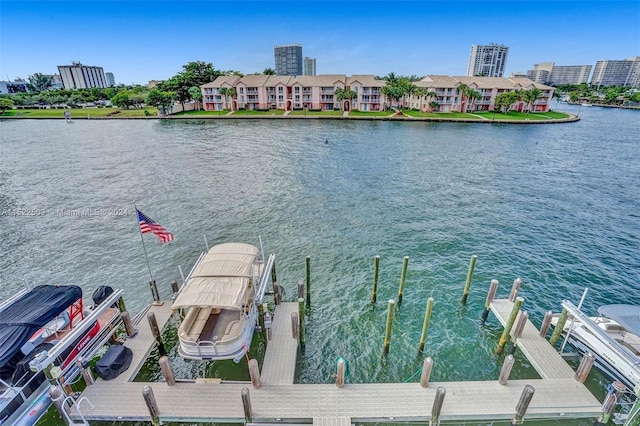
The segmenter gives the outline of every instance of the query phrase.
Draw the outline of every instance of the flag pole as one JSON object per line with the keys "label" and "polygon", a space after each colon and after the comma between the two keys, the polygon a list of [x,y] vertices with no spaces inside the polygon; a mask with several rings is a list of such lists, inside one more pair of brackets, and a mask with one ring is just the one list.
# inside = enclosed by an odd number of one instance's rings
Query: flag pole
{"label": "flag pole", "polygon": [[142,233],[140,226],[140,221],[138,213],[139,213],[134,201],[134,207],[136,211],[136,215],[138,220],[138,228],[141,239],[146,262],[147,263],[150,280],[150,282],[151,282],[155,281],[153,279],[149,261]]}

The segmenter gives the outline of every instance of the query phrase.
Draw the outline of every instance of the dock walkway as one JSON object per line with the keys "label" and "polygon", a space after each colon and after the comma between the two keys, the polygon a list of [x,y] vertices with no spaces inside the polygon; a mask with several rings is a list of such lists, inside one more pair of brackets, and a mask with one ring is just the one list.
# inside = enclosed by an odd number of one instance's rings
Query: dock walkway
{"label": "dock walkway", "polygon": [[[150,421],[150,416],[142,395],[143,386],[151,386],[159,408],[160,420],[164,422],[245,422],[241,396],[242,388],[249,388],[253,422],[268,423],[312,423],[319,426],[347,426],[354,422],[382,422],[429,421],[437,387],[444,387],[446,392],[440,418],[444,421],[499,420],[511,420],[524,386],[528,384],[536,389],[526,415],[528,419],[594,418],[600,411],[600,404],[583,385],[573,379],[573,372],[559,367],[560,356],[552,350],[554,357],[535,346],[549,345],[543,338],[540,342],[528,337],[531,332],[537,334],[533,325],[529,323],[519,344],[524,354],[530,354],[542,378],[529,380],[511,380],[503,387],[497,380],[465,382],[431,382],[426,389],[415,383],[346,384],[342,389],[332,384],[293,384],[297,346],[291,335],[290,313],[298,309],[295,303],[283,303],[278,306],[274,315],[272,340],[268,343],[262,370],[262,386],[255,390],[250,383],[194,383],[178,382],[173,387],[161,382],[148,383],[131,381],[127,371],[127,380],[107,381],[99,379],[81,394],[92,404],[81,403],[81,414],[88,420],[115,421]],[[512,308],[509,301],[495,301],[493,308],[502,323]],[[69,411],[74,420],[80,418],[75,404]],[[148,331],[141,324],[136,339]]]}

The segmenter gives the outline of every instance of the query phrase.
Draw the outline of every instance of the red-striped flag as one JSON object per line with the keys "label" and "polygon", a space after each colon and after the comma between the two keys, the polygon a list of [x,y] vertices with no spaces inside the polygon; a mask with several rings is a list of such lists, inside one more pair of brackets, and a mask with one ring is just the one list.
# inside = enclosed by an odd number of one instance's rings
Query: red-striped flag
{"label": "red-striped flag", "polygon": [[138,216],[140,228],[140,232],[144,234],[150,232],[154,233],[160,240],[162,244],[167,243],[173,240],[174,238],[173,234],[168,231],[162,226],[154,221],[136,208],[136,211]]}

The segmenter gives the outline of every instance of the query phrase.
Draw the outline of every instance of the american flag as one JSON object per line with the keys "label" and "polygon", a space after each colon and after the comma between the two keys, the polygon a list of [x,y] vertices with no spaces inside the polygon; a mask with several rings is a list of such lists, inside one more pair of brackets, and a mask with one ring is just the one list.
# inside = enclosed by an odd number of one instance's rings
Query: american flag
{"label": "american flag", "polygon": [[154,221],[136,208],[136,211],[138,216],[140,228],[140,232],[143,234],[149,232],[154,233],[160,240],[162,244],[167,243],[173,240],[174,238],[173,234],[168,231],[162,226]]}

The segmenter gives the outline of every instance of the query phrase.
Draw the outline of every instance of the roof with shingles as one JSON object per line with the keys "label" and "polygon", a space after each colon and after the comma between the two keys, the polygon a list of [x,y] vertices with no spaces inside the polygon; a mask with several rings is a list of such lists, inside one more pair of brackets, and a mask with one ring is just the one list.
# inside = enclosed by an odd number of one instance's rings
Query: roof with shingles
{"label": "roof with shingles", "polygon": [[213,81],[200,86],[202,88],[216,88],[226,86],[234,86],[239,81],[240,77],[233,75],[222,75],[224,76],[219,76]]}
{"label": "roof with shingles", "polygon": [[526,89],[536,87],[542,90],[553,90],[553,88],[540,83],[537,83],[527,78],[480,77],[478,76],[456,76],[434,75],[429,75],[414,83],[417,87],[436,88],[455,88],[462,84],[475,88],[488,89]]}
{"label": "roof with shingles", "polygon": [[264,86],[268,78],[272,76],[269,75],[256,74],[258,75],[247,75],[243,77],[239,80],[237,84],[241,84],[250,87],[260,87]]}
{"label": "roof with shingles", "polygon": [[375,75],[354,75],[346,79],[349,86],[356,82],[360,83],[364,87],[382,87],[386,85],[386,80],[381,80],[375,79]]}
{"label": "roof with shingles", "polygon": [[270,87],[274,87],[278,85],[281,85],[290,86],[292,81],[294,77],[290,76],[286,76],[270,75],[268,79],[266,80],[265,85],[265,86]]}
{"label": "roof with shingles", "polygon": [[296,76],[291,80],[290,85],[298,84],[305,87],[314,86],[327,86],[344,85],[346,80],[346,75],[341,75],[325,74],[327,75],[309,76]]}

